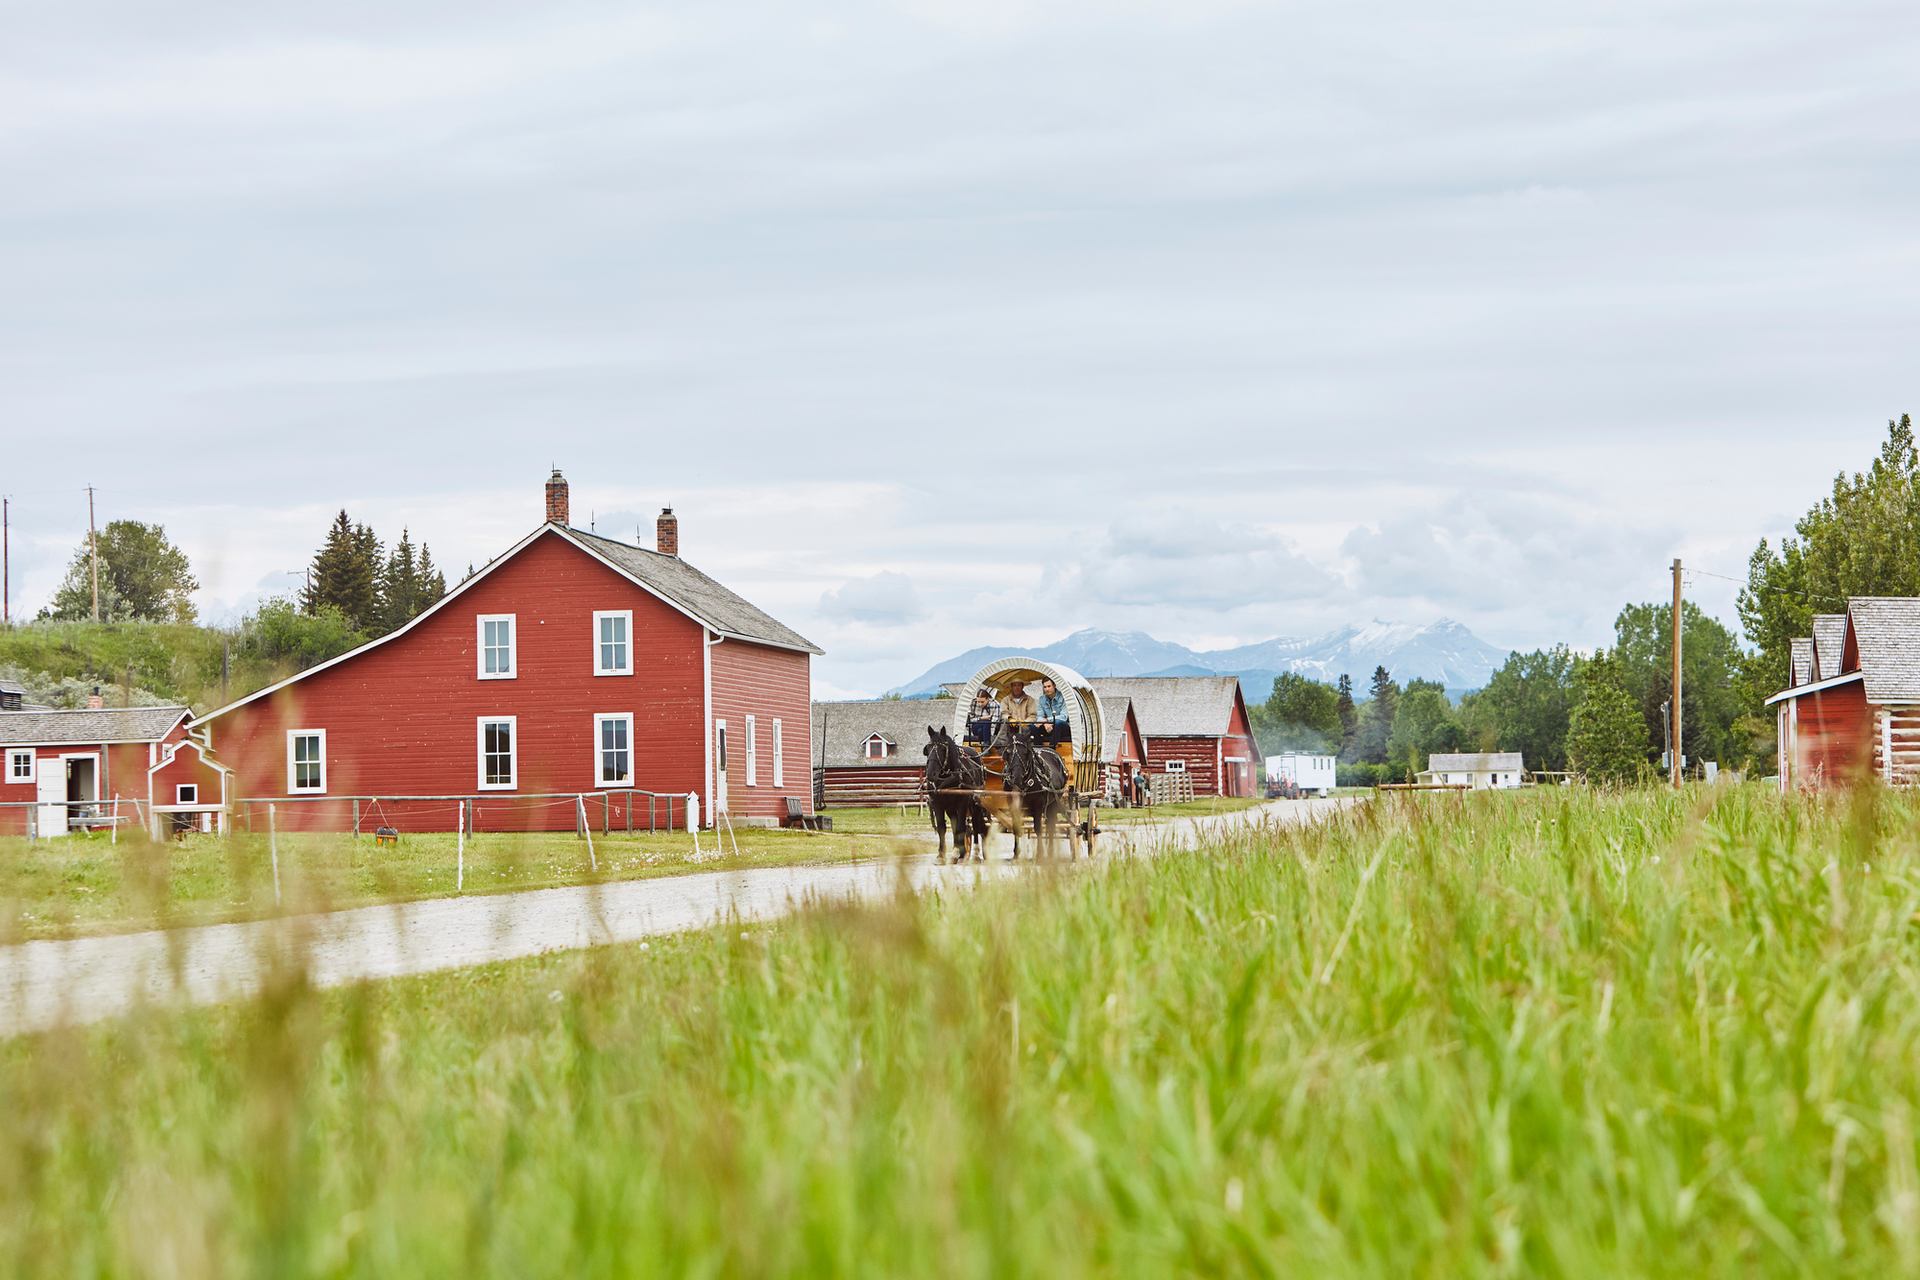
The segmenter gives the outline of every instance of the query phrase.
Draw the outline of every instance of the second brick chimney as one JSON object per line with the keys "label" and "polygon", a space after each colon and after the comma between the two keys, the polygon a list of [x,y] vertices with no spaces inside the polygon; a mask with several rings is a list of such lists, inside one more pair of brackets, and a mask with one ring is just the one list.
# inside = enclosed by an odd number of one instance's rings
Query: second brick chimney
{"label": "second brick chimney", "polygon": [[100,686],[95,685],[87,698],[86,705],[88,710],[97,710],[105,708]]}
{"label": "second brick chimney", "polygon": [[545,518],[547,522],[567,527],[570,522],[569,490],[567,482],[560,470],[555,468],[545,485]]}
{"label": "second brick chimney", "polygon": [[665,507],[657,519],[656,540],[657,549],[660,554],[678,557],[679,548],[678,537],[678,521],[671,507]]}

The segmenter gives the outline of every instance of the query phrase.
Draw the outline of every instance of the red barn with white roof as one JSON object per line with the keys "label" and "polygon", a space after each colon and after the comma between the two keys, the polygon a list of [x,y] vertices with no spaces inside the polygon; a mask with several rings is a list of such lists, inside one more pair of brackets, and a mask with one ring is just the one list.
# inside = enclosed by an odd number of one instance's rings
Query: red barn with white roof
{"label": "red barn with white roof", "polygon": [[404,628],[195,721],[233,776],[235,798],[282,801],[280,822],[296,828],[338,829],[353,820],[352,797],[382,797],[380,808],[361,807],[363,824],[390,821],[409,830],[452,830],[458,812],[454,800],[400,800],[395,797],[476,797],[478,829],[572,829],[576,810],[569,796],[589,793],[590,822],[645,827],[650,812],[665,826],[667,809],[647,804],[646,793],[680,797],[698,795],[704,825],[718,807],[738,817],[778,818],[788,797],[810,800],[810,642],[678,557],[678,519],[663,510],[656,549],[646,549],[569,527],[568,485],[557,470],[546,485],[546,522]]}

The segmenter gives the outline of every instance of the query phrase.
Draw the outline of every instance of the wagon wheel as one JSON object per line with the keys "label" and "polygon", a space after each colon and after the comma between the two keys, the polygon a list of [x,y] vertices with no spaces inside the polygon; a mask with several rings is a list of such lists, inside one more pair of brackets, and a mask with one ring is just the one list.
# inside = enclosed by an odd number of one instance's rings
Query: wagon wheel
{"label": "wagon wheel", "polygon": [[1095,852],[1095,840],[1100,831],[1097,825],[1097,814],[1098,802],[1090,799],[1086,808],[1086,817],[1081,829],[1087,855],[1090,860]]}

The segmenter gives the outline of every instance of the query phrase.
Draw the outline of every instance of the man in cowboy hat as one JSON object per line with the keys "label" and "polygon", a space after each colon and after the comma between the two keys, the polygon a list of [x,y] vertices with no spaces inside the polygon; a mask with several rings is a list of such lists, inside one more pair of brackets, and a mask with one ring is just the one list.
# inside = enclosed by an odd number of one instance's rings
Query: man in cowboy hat
{"label": "man in cowboy hat", "polygon": [[1024,684],[1016,683],[1008,688],[1001,697],[1000,704],[1005,720],[1012,724],[1029,724],[1035,721],[1037,714],[1035,701],[1026,691]]}

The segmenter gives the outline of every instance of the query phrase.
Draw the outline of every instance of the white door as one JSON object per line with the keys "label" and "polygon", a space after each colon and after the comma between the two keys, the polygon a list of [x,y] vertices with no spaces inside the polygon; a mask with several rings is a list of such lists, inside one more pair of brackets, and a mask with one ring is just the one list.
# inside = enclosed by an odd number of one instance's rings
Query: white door
{"label": "white door", "polygon": [[36,833],[43,837],[67,835],[66,782],[66,760],[41,758],[37,763],[36,801],[39,806],[35,811]]}
{"label": "white door", "polygon": [[728,742],[727,723],[723,720],[715,723],[715,760],[716,766],[715,789],[715,814],[729,812],[728,797]]}

